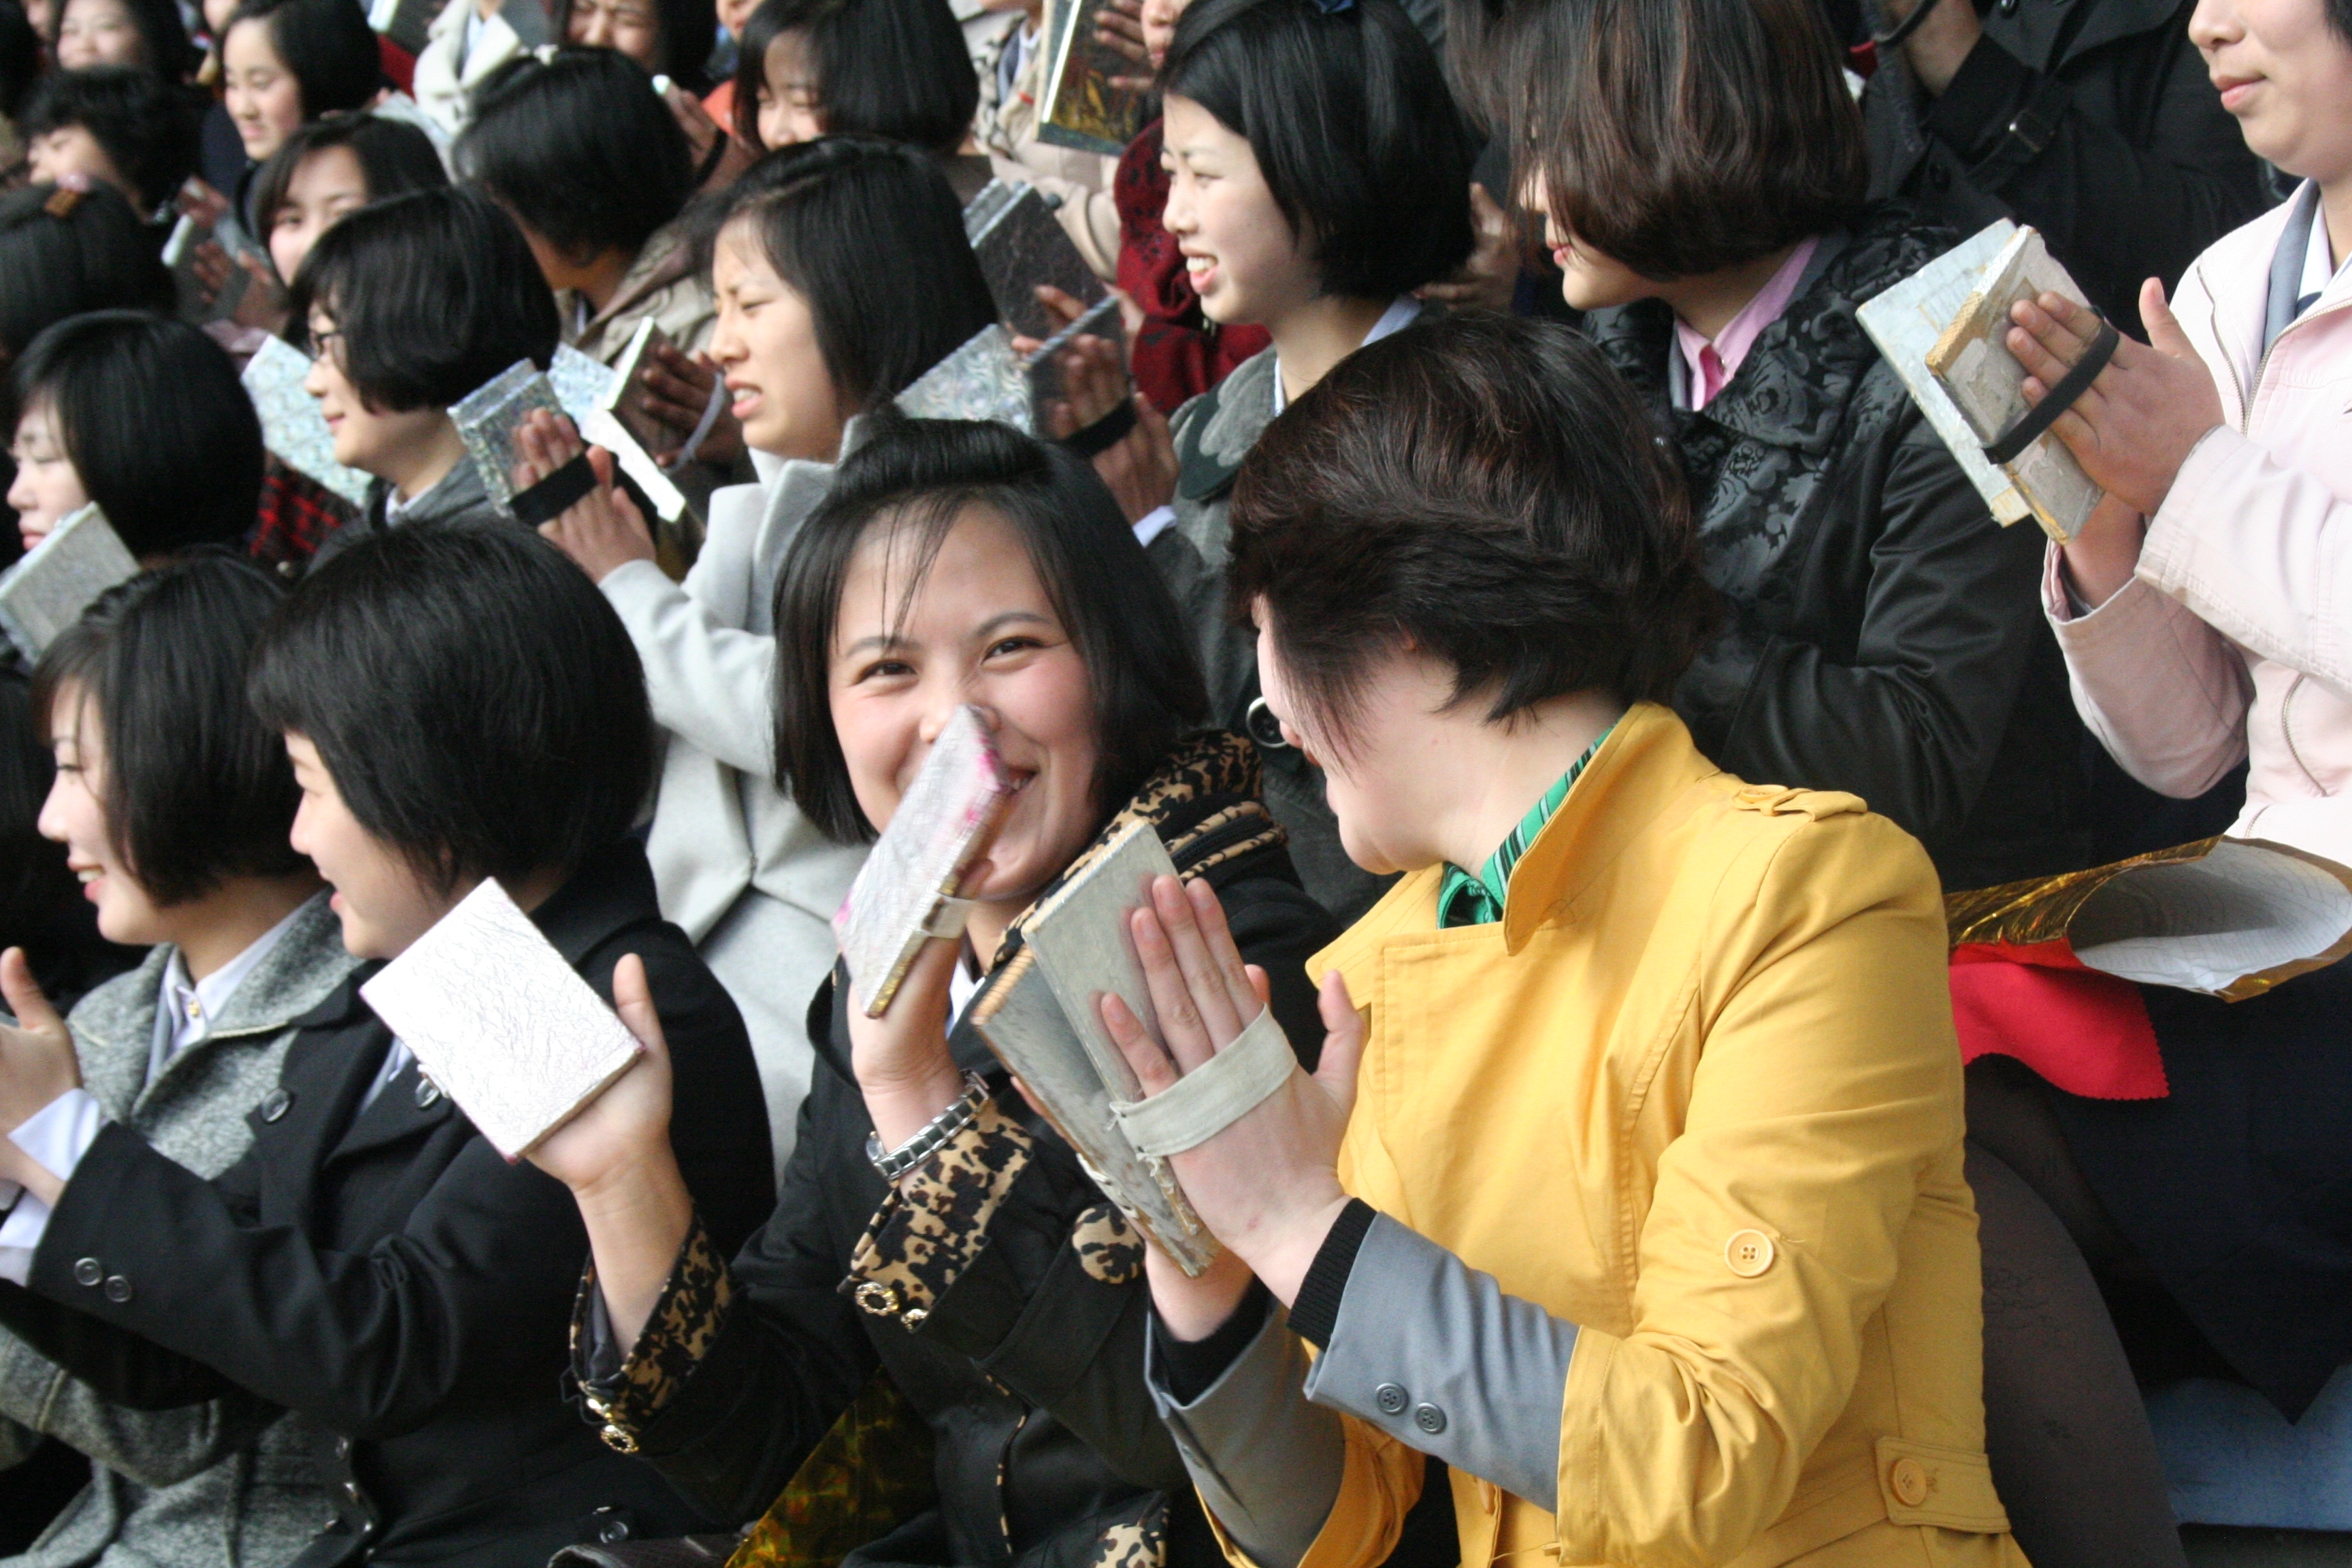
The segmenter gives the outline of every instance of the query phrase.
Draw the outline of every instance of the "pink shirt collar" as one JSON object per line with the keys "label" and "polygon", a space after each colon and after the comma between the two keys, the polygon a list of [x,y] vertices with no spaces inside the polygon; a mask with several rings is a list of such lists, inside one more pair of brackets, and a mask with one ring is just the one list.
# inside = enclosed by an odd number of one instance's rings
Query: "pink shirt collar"
{"label": "pink shirt collar", "polygon": [[1759,336],[1786,310],[1818,246],[1818,238],[1808,238],[1794,249],[1769,280],[1712,341],[1676,318],[1675,336],[1685,367],[1689,407],[1695,411],[1705,407],[1736,374]]}

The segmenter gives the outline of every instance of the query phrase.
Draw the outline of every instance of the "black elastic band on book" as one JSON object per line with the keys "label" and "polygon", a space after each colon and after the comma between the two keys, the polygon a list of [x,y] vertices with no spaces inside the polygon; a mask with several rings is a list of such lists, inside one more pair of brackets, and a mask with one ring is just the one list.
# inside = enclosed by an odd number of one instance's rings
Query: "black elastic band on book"
{"label": "black elastic band on book", "polygon": [[1351,1199],[1333,1224],[1303,1279],[1290,1310],[1289,1325],[1299,1336],[1320,1349],[1327,1348],[1333,1332],[1353,1263],[1377,1211],[1360,1199]]}
{"label": "black elastic band on book", "polygon": [[509,502],[509,510],[523,525],[535,529],[554,519],[584,497],[595,485],[595,475],[583,451],[529,488],[513,495]]}
{"label": "black elastic band on book", "polygon": [[1091,458],[1124,439],[1136,426],[1138,417],[1130,399],[1123,399],[1108,412],[1088,426],[1061,439],[1061,444],[1080,456]]}
{"label": "black elastic band on book", "polygon": [[2121,339],[2117,330],[2102,316],[2098,331],[2078,361],[2037,405],[2026,411],[2005,433],[1982,446],[1983,456],[1993,464],[2009,463],[2048,429],[2084,392],[2111,359]]}

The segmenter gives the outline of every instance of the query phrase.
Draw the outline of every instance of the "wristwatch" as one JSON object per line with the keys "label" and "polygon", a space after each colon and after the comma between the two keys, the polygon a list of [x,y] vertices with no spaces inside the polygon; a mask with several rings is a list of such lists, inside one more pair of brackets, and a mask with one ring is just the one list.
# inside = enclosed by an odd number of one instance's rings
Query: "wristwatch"
{"label": "wristwatch", "polygon": [[986,1081],[978,1071],[967,1070],[963,1075],[963,1094],[896,1150],[885,1152],[877,1132],[869,1132],[866,1146],[866,1155],[885,1181],[895,1184],[899,1177],[929,1156],[974,1121],[992,1095]]}

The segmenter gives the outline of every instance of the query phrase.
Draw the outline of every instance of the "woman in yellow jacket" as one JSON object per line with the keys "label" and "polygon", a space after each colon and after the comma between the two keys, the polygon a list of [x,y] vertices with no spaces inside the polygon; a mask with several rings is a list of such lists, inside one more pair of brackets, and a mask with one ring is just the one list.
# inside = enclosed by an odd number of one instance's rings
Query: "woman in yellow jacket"
{"label": "woman in yellow jacket", "polygon": [[1507,1558],[1567,1564],[2022,1564],[1983,1458],[1979,1266],[1937,879],[1916,842],[1849,795],[1751,786],[1711,765],[1656,696],[1685,666],[1709,617],[1678,482],[1628,395],[1581,339],[1537,322],[1467,317],[1414,328],[1352,355],[1270,428],[1238,480],[1234,600],[1254,606],[1267,705],[1319,762],[1349,856],[1403,879],[1325,954],[1323,1066],[1251,1081],[1265,985],[1235,956],[1213,900],[1163,879],[1134,921],[1163,1043],[1112,1000],[1101,1005],[1144,1089],[1175,1173],[1227,1254],[1195,1279],[1153,1253],[1152,1385],[1232,1558],[1244,1568],[1372,1568],[1443,1459],[1465,1568]]}

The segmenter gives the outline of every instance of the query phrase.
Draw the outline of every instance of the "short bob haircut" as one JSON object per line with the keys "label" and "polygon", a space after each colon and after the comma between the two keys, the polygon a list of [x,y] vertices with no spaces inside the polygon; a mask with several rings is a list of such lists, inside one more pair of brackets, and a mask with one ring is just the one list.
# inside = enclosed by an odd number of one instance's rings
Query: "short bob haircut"
{"label": "short bob haircut", "polygon": [[371,202],[414,191],[446,188],[450,181],[428,134],[414,124],[362,111],[341,111],[310,121],[293,131],[255,174],[248,200],[248,229],[267,240],[297,171],[309,155],[338,147],[348,149],[361,166]]}
{"label": "short bob haircut", "polygon": [[[194,73],[202,57],[192,42],[176,0],[120,0],[141,37],[145,68],[169,82],[183,83]],[[57,25],[60,26],[72,0],[57,0]]]}
{"label": "short bob haircut", "polygon": [[1633,395],[1591,343],[1563,324],[1470,312],[1408,329],[1350,355],[1271,426],[1241,465],[1234,495],[1230,591],[1237,612],[1265,601],[1272,637],[1304,717],[1345,752],[1366,681],[1378,663],[1407,644],[1454,667],[1455,702],[1478,701],[1497,723],[1548,699],[1591,689],[1625,700],[1665,700],[1712,626],[1714,597],[1700,574],[1685,484]]}
{"label": "short bob haircut", "polygon": [[1311,0],[1198,0],[1180,18],[1158,82],[1163,93],[1190,99],[1250,143],[1275,202],[1296,233],[1312,237],[1326,293],[1381,301],[1445,277],[1467,260],[1475,244],[1468,191],[1476,148],[1429,43],[1393,0],[1363,0],[1328,13]]}
{"label": "short bob haircut", "polygon": [[913,547],[901,593],[912,598],[952,525],[971,508],[985,509],[1014,530],[1087,668],[1100,754],[1095,784],[1096,808],[1106,818],[1129,797],[1182,734],[1203,721],[1206,689],[1178,609],[1091,464],[1066,449],[992,423],[917,420],[885,414],[881,428],[839,466],[831,492],[793,539],[777,585],[774,621],[778,641],[775,750],[779,777],[819,829],[844,844],[871,840],[877,835],[857,805],[832,719],[828,690],[842,589],[858,546],[877,528],[907,531]]}
{"label": "short bob haircut", "polygon": [[107,307],[171,311],[177,302],[173,278],[160,258],[160,246],[124,197],[112,189],[99,186],[81,194],[42,184],[0,195],[0,364],[15,358],[47,326],[73,315]]}
{"label": "short bob haircut", "polygon": [[1868,162],[1861,120],[1818,0],[1469,0],[1455,5],[1454,67],[1486,120],[1505,129],[1543,180],[1553,223],[1591,247],[1654,280],[1696,276],[1736,266],[1854,222],[1867,195]]}
{"label": "short bob haircut", "polygon": [[99,66],[53,72],[36,89],[18,129],[26,142],[58,130],[78,126],[87,131],[138,194],[142,208],[152,211],[172,197],[197,166],[197,126],[186,96],[149,71],[128,66]]}
{"label": "short bob haircut", "polygon": [[289,289],[292,322],[307,335],[309,313],[316,308],[331,318],[341,337],[342,370],[371,406],[392,411],[447,407],[521,359],[546,370],[561,334],[554,300],[515,220],[485,196],[456,188],[412,192],[359,208],[322,233]]}
{"label": "short bob haircut", "polygon": [[311,120],[327,113],[364,109],[386,83],[379,42],[358,0],[242,0],[221,30],[220,47],[238,26],[256,22],[265,27],[271,49],[298,84],[304,120]]}
{"label": "short bob haircut", "polygon": [[[709,68],[718,37],[716,0],[653,0],[653,9],[657,18],[659,72],[669,77],[674,84],[698,97],[707,94],[711,85]],[[560,0],[555,9],[553,36],[558,41],[569,39],[573,0]]]}
{"label": "short bob haircut", "polygon": [[844,405],[864,412],[892,397],[997,318],[995,306],[965,234],[961,206],[936,160],[910,146],[870,137],[828,136],[767,153],[711,210],[698,232],[698,264],[708,276],[710,251],[721,234],[739,227],[750,236],[778,276],[807,301],[826,370]]}
{"label": "short bob haircut", "polygon": [[568,47],[545,60],[527,54],[499,67],[474,90],[471,121],[457,143],[456,157],[460,176],[504,207],[528,231],[578,264],[615,249],[633,258],[683,207],[696,187],[693,156],[683,132],[640,65],[614,50]]}
{"label": "short bob haircut", "polygon": [[655,733],[637,652],[617,615],[596,587],[552,545],[520,529],[427,523],[375,533],[320,563],[301,582],[256,651],[247,691],[264,725],[310,740],[359,826],[404,858],[423,881],[446,892],[472,878],[521,879],[548,869],[565,875],[630,828],[655,783]]}
{"label": "short bob haircut", "polygon": [[47,648],[34,674],[32,710],[56,730],[73,730],[95,717],[105,759],[100,788],[113,846],[155,903],[184,904],[239,876],[283,877],[309,867],[288,841],[299,797],[281,738],[256,717],[245,696],[247,658],[284,596],[267,573],[225,552],[207,552],[146,572],[106,592]]}
{"label": "short bob haircut", "polygon": [[203,331],[176,319],[128,310],[104,310],[69,318],[42,331],[11,370],[12,390],[18,408],[44,405],[85,489],[135,557],[147,560],[202,543],[236,543],[254,528],[265,462],[261,426],[230,356]]}
{"label": "short bob haircut", "polygon": [[758,148],[757,119],[771,45],[794,33],[803,36],[826,132],[866,134],[902,142],[943,157],[956,153],[971,129],[980,87],[961,26],[946,0],[763,0],[744,27],[735,78],[735,132],[743,145]]}

